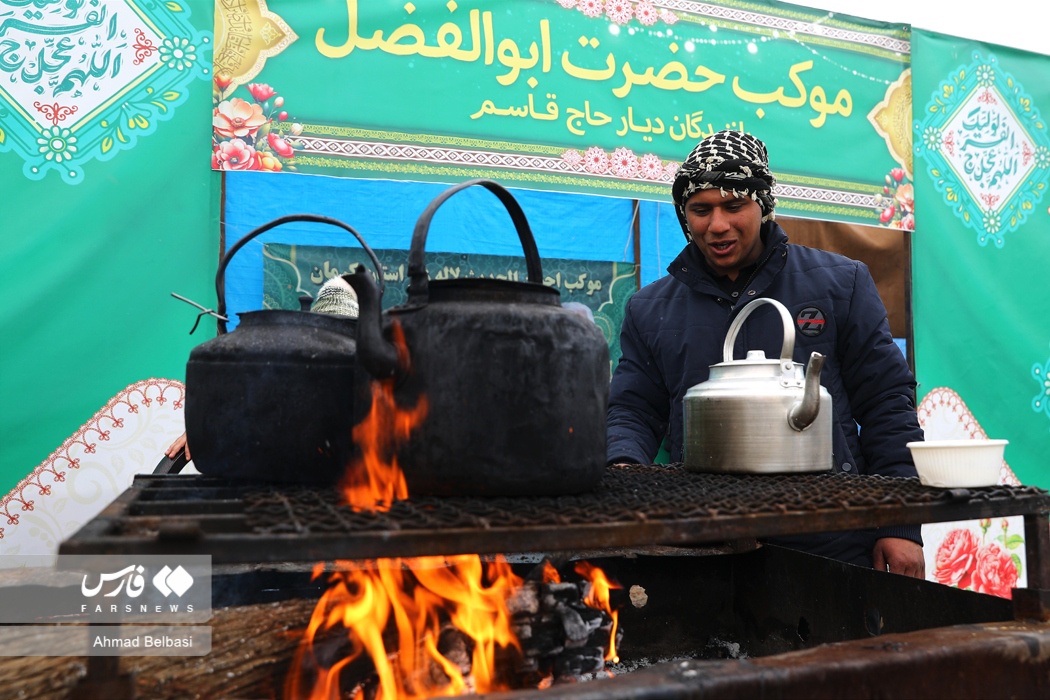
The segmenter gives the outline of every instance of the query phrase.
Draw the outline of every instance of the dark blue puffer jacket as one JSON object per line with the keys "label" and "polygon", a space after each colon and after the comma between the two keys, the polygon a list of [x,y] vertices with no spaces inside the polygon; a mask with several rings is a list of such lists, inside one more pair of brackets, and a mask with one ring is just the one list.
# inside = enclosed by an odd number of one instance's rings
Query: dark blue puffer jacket
{"label": "dark blue puffer jacket", "polygon": [[[774,222],[766,222],[762,231],[766,246],[755,274],[736,298],[727,295],[709,275],[695,246],[690,242],[668,268],[668,275],[642,288],[628,301],[621,333],[622,356],[612,378],[608,423],[608,459],[613,462],[651,463],[666,435],[671,462],[683,461],[683,397],[688,389],[708,379],[708,366],[722,362],[722,347],[732,320],[748,302],[760,296],[779,300],[797,321],[794,360],[804,364],[814,350],[826,356],[820,379],[831,395],[833,404],[833,454],[835,471],[892,476],[916,476],[907,442],[923,440],[914,402],[915,380],[900,350],[893,341],[884,306],[866,265],[844,256],[788,243],[786,233]],[[767,357],[779,357],[783,340],[783,321],[772,306],[757,308],[738,333],[734,358],[743,358],[747,350],[763,350]],[[824,535],[825,544],[806,547],[812,551],[852,561],[852,555],[842,553],[844,547],[866,553],[869,566],[874,537],[903,537],[921,543],[918,526],[886,528],[849,537],[847,542],[834,542],[840,535]]]}

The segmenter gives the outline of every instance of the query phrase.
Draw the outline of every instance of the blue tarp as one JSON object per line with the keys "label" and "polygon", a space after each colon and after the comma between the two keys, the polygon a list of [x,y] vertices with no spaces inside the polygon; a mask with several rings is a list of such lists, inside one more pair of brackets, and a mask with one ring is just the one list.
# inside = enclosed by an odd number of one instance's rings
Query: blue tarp
{"label": "blue tarp", "polygon": [[[415,223],[428,204],[449,186],[439,184],[232,171],[226,175],[224,208],[226,251],[258,226],[290,213],[313,213],[335,218],[353,227],[373,249],[404,249],[407,255]],[[541,257],[634,263],[633,216],[637,205],[642,216],[642,282],[656,279],[685,242],[670,206],[615,198],[508,188],[526,214]],[[455,194],[441,206],[431,223],[426,250],[516,256],[524,254],[504,205],[483,187],[474,187]],[[226,271],[227,310],[234,313],[262,308],[263,269],[262,252],[264,243],[275,242],[303,245],[360,247],[356,240],[343,229],[322,224],[295,222],[257,236],[233,257]],[[663,252],[652,246],[665,241]],[[674,252],[669,252],[667,240],[673,241]]]}

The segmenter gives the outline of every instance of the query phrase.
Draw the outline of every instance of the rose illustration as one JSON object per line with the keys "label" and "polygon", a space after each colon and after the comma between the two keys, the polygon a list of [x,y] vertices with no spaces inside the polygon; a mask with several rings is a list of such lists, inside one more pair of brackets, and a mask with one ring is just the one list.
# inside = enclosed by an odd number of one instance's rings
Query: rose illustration
{"label": "rose illustration", "polygon": [[879,222],[893,228],[914,230],[914,186],[909,182],[905,182],[907,176],[903,168],[892,168],[884,178],[884,185],[881,192],[875,196],[876,205],[880,207]]}
{"label": "rose illustration", "polygon": [[977,539],[969,530],[957,529],[948,533],[942,542],[935,556],[934,579],[940,583],[965,588],[969,587],[979,544]]}
{"label": "rose illustration", "polygon": [[290,158],[294,156],[294,151],[291,145],[277,133],[271,132],[267,135],[267,140],[272,150],[280,156],[286,158]]}
{"label": "rose illustration", "polygon": [[247,136],[253,137],[260,127],[267,123],[267,118],[263,115],[261,105],[249,103],[240,98],[232,98],[231,100],[221,102],[215,109],[213,115],[213,127],[216,133],[225,138],[243,138]]}
{"label": "rose illustration", "polygon": [[270,85],[262,83],[248,83],[247,88],[254,99],[259,103],[264,102],[276,95],[276,92]]}
{"label": "rose illustration", "polygon": [[242,139],[237,138],[230,141],[219,143],[214,153],[214,162],[218,162],[218,168],[222,170],[248,170],[255,169],[258,163],[256,153],[253,147],[245,143]]}
{"label": "rose illustration", "polygon": [[1006,598],[1012,598],[1012,590],[1018,583],[1018,573],[1015,565],[1010,555],[1001,549],[999,545],[993,542],[981,547],[976,556],[976,564],[973,576],[973,590],[979,592]]}
{"label": "rose illustration", "polygon": [[213,109],[212,168],[223,170],[257,170],[275,172],[297,169],[289,161],[295,157],[295,149],[302,148],[302,142],[295,138],[303,132],[302,124],[289,121],[289,112],[283,109],[286,100],[271,85],[264,83],[249,83],[245,87],[252,101],[229,95],[237,87],[228,76],[216,75],[214,79]]}
{"label": "rose illustration", "polygon": [[898,186],[894,195],[894,200],[906,210],[910,212],[914,209],[914,186],[909,183],[905,183]]}

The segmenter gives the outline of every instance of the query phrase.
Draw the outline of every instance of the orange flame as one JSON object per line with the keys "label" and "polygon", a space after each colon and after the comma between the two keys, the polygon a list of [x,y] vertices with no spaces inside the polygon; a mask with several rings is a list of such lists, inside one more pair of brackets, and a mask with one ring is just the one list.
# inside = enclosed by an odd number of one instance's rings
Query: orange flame
{"label": "orange flame", "polygon": [[[340,485],[345,502],[355,510],[389,511],[394,501],[408,498],[408,489],[403,472],[395,457],[396,447],[408,438],[413,428],[424,420],[429,409],[425,395],[420,397],[415,407],[409,410],[399,409],[394,400],[395,378],[371,382],[372,405],[370,413],[352,431],[353,442],[360,447],[361,456],[353,461],[342,477]],[[407,367],[407,348],[402,327],[395,321],[392,326],[393,340],[403,365]]]}
{"label": "orange flame", "polygon": [[[502,556],[485,565],[477,554],[446,557],[393,558],[358,562],[337,562],[301,640],[285,682],[285,698],[322,700],[346,698],[345,683],[356,700],[368,697],[378,700],[415,700],[429,697],[509,690],[497,672],[497,660],[509,650],[521,652],[508,609],[508,601],[523,583]],[[394,399],[394,380],[372,382],[372,410],[352,431],[362,456],[351,464],[339,486],[347,505],[356,510],[390,510],[394,501],[408,497],[407,483],[395,456],[397,448],[426,417],[428,404],[423,396],[411,410],[398,407]],[[608,611],[608,581],[600,570],[582,562],[592,577],[590,598],[604,598],[603,604],[585,603]],[[408,354],[402,330],[395,322],[392,333],[403,367],[408,367]],[[559,582],[558,571],[547,562],[544,582]],[[314,580],[324,574],[324,564],[314,566]]]}
{"label": "orange flame", "polygon": [[543,563],[542,574],[542,580],[544,584],[556,583],[560,583],[561,580],[560,575],[556,568],[552,565],[549,559],[545,559]]}
{"label": "orange flame", "polygon": [[616,635],[618,624],[618,611],[611,609],[609,590],[622,588],[617,584],[610,581],[602,570],[585,561],[578,561],[575,566],[575,571],[589,581],[590,585],[589,590],[582,601],[590,607],[601,610],[609,614],[613,622],[608,647],[606,652],[605,659],[614,663],[618,662],[618,655],[616,651]]}
{"label": "orange flame", "polygon": [[[450,557],[426,557],[340,564],[345,570],[331,573],[328,588],[315,609],[288,676],[285,689],[287,698],[343,698],[340,677],[343,671],[364,654],[370,656],[379,684],[376,700],[414,700],[428,697],[457,695],[469,690],[484,692],[509,689],[500,685],[494,664],[499,646],[521,648],[513,633],[506,600],[523,583],[503,558],[484,566],[476,554]],[[439,652],[438,643],[442,629],[450,624],[464,634],[473,646],[469,668],[462,669]],[[315,642],[320,633],[328,638],[342,627],[351,646],[346,656],[325,669],[319,660]],[[397,653],[388,654],[383,639],[389,622],[396,629]],[[359,687],[353,697],[364,698],[364,691]],[[470,673],[471,685],[464,674]]]}

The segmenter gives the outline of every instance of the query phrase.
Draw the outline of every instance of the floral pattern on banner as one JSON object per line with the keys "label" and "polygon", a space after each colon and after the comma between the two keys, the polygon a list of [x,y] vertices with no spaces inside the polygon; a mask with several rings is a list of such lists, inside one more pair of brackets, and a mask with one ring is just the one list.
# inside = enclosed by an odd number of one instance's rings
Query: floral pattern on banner
{"label": "floral pattern on banner", "polygon": [[[988,519],[926,524],[922,526],[927,580],[981,593],[1010,598],[1012,588],[1026,586],[1024,525],[1023,516],[1011,516],[997,521]],[[936,387],[923,398],[917,409],[919,422],[924,431],[926,440],[959,440],[984,439],[988,436],[960,395],[949,387]],[[1020,481],[1004,459],[1000,472],[998,484],[1020,485]]]}
{"label": "floral pattern on banner", "polygon": [[1019,534],[1009,534],[1010,521],[1005,518],[998,522],[998,533],[989,535],[993,527],[991,519],[979,520],[980,538],[971,529],[959,528],[949,531],[938,547],[935,556],[935,567],[932,573],[933,580],[946,585],[1010,599],[1013,588],[1017,586],[1023,567],[1022,562],[1017,550],[1024,547],[1024,537]]}
{"label": "floral pattern on banner", "polygon": [[1032,377],[1038,385],[1038,389],[1031,403],[1032,410],[1038,414],[1041,413],[1050,420],[1050,358],[1045,363],[1041,364],[1038,362],[1032,365]]}
{"label": "floral pattern on banner", "polygon": [[882,208],[879,216],[880,223],[894,228],[913,231],[915,226],[914,221],[914,187],[910,182],[906,182],[906,174],[904,169],[898,167],[891,170],[885,177],[885,184],[881,193],[876,195],[876,204]]}
{"label": "floral pattern on banner", "polygon": [[[136,474],[150,473],[155,469],[167,446],[184,430],[183,417],[185,386],[177,380],[151,378],[130,384],[107,402],[75,433],[68,438],[0,501],[0,554],[53,554],[62,540],[78,530],[128,487]],[[182,473],[192,473],[196,470],[188,467]]]}
{"label": "floral pattern on banner", "polygon": [[635,2],[628,0],[556,0],[559,5],[565,9],[574,9],[591,18],[599,18],[603,15],[616,24],[625,25],[630,23],[634,19],[644,26],[654,26],[659,20],[671,26],[678,21],[678,16],[673,12],[664,8],[657,9],[654,3],[649,0],[639,0]]}
{"label": "floral pattern on banner", "polygon": [[214,79],[213,104],[212,168],[219,170],[295,171],[296,167],[290,163],[295,156],[295,148],[301,148],[301,143],[293,139],[302,132],[302,124],[288,121],[288,112],[283,109],[285,101],[270,85],[263,83],[249,83],[244,87],[251,100],[231,95],[237,88],[227,76],[216,74]]}
{"label": "floral pattern on banner", "polygon": [[561,154],[561,161],[573,171],[595,175],[609,175],[624,179],[672,182],[680,164],[675,161],[663,161],[656,155],[649,153],[639,157],[632,150],[625,147],[616,148],[611,155],[599,146],[591,146],[583,153],[574,149],[568,149]]}

